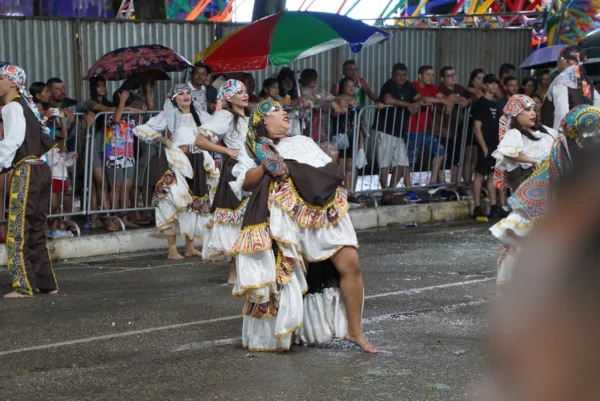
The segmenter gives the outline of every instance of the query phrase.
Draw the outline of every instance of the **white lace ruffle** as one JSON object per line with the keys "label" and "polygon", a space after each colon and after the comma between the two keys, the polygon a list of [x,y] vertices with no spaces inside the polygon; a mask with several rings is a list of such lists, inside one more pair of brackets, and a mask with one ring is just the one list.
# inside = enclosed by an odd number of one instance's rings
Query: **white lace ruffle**
{"label": "white lace ruffle", "polygon": [[272,250],[264,250],[253,253],[239,253],[236,257],[238,280],[233,290],[234,295],[242,297],[249,302],[263,304],[276,297],[279,308],[275,317],[259,318],[244,316],[243,333],[242,338],[244,346],[253,351],[280,351],[290,349],[294,335],[297,343],[311,344],[328,341],[335,337],[344,338],[347,332],[347,322],[343,302],[338,288],[327,288],[321,293],[304,295],[308,289],[304,274],[304,258],[314,262],[328,259],[344,246],[358,246],[358,241],[348,213],[336,225],[322,228],[302,228],[274,202],[271,206],[269,226],[272,236],[285,257],[293,263],[293,277],[281,287],[281,292],[277,295],[277,262]]}

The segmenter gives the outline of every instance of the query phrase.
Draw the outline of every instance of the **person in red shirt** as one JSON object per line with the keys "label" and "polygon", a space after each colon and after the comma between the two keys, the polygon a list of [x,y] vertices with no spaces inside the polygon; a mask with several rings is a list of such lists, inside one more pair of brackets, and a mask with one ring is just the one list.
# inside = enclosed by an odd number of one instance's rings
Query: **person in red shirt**
{"label": "person in red shirt", "polygon": [[[441,104],[445,106],[445,113],[451,113],[455,103],[442,94],[434,84],[434,71],[432,66],[421,66],[418,72],[418,81],[412,82],[416,90],[424,97],[419,112],[411,117],[410,121],[408,138],[407,143],[407,150],[409,162],[409,168],[414,169],[417,155],[421,155],[423,146],[425,146],[431,153],[433,158],[430,183],[435,185],[438,173],[445,154],[445,150],[437,137],[433,135],[432,129],[433,109],[432,104]],[[406,174],[405,180],[407,186],[412,186],[410,174]]]}

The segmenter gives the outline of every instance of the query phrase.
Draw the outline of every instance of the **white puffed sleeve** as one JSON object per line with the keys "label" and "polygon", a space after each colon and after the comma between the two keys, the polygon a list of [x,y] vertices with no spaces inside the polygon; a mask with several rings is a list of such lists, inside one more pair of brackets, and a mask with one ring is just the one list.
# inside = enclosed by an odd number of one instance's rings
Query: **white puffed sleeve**
{"label": "white puffed sleeve", "polygon": [[521,132],[516,129],[509,129],[506,133],[497,148],[491,155],[497,160],[497,167],[501,170],[512,171],[520,164],[507,158],[508,157],[516,157],[523,152],[524,148],[523,138]]}
{"label": "white puffed sleeve", "polygon": [[167,127],[167,119],[164,111],[151,118],[144,124],[136,126],[133,130],[133,133],[139,138],[147,142],[151,142],[158,138]]}
{"label": "white puffed sleeve", "polygon": [[22,106],[16,102],[10,102],[3,107],[1,112],[4,125],[4,137],[0,142],[0,168],[10,168],[12,164],[17,151],[22,144],[25,138],[26,124]]}
{"label": "white puffed sleeve", "polygon": [[202,125],[199,129],[199,133],[205,136],[211,140],[211,142],[215,143],[222,139],[232,128],[233,124],[233,119],[234,115],[230,112],[225,110],[220,110],[213,115],[208,121],[206,119],[202,120]]}

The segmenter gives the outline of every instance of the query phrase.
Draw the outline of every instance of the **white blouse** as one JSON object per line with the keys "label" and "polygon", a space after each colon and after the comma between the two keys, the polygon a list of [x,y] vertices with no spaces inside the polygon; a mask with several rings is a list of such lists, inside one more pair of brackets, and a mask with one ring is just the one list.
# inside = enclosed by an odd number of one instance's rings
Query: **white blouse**
{"label": "white blouse", "polygon": [[[188,113],[189,114],[179,114],[175,132],[171,132],[172,136],[171,139],[176,147],[194,145],[194,143],[198,134],[198,128],[192,114]],[[149,119],[146,124],[141,125],[134,127],[134,134],[145,141],[151,142],[161,135],[161,134],[167,127],[168,122],[164,111]]]}
{"label": "white blouse", "polygon": [[[309,137],[299,135],[297,136],[283,138],[275,147],[284,160],[294,160],[300,163],[307,164],[318,169],[332,162],[332,159]],[[238,162],[232,170],[232,174],[238,179],[229,183],[233,191],[240,200],[244,197],[249,196],[249,193],[241,189],[245,181],[245,175],[250,170],[257,167],[257,163],[249,156],[244,145],[239,150]]]}
{"label": "white blouse", "polygon": [[520,165],[523,168],[530,168],[532,164],[526,163],[518,163],[508,158],[511,157],[516,157],[521,153],[533,158],[540,162],[544,160],[550,155],[553,144],[557,137],[557,131],[549,127],[545,127],[549,134],[538,131],[532,133],[533,136],[540,139],[536,141],[530,139],[525,136],[517,129],[511,129],[507,131],[497,149],[491,154],[497,161],[497,167],[501,170],[512,171]]}
{"label": "white blouse", "polygon": [[3,107],[1,113],[4,126],[4,137],[0,142],[0,168],[10,168],[12,164],[17,151],[24,141],[26,129],[26,122],[22,106],[16,102],[10,102]]}
{"label": "white blouse", "polygon": [[222,140],[229,149],[240,149],[244,147],[248,130],[248,123],[249,119],[245,117],[238,118],[237,124],[234,128],[234,114],[225,110],[220,110],[212,116],[204,112],[201,117],[202,121],[202,125],[199,131],[213,142]]}

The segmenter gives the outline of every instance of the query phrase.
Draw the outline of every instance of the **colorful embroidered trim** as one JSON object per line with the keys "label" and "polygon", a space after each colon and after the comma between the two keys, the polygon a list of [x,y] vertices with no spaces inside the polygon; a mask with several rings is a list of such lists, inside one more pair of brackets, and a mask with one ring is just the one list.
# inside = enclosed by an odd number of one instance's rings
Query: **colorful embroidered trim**
{"label": "colorful embroidered trim", "polygon": [[232,248],[232,254],[236,255],[240,253],[249,254],[272,249],[272,240],[270,234],[270,230],[267,223],[263,223],[256,225],[245,227],[240,233]]}
{"label": "colorful embroidered trim", "polygon": [[274,195],[274,199],[286,213],[292,217],[300,227],[307,228],[319,228],[328,227],[337,224],[346,214],[349,209],[346,190],[340,187],[336,191],[334,198],[326,206],[316,206],[306,203],[302,198],[293,184],[291,177],[279,184]]}
{"label": "colorful embroidered trim", "polygon": [[206,226],[207,228],[212,229],[215,224],[223,224],[234,225],[239,226],[242,222],[243,217],[248,203],[248,197],[242,201],[242,202],[238,208],[234,210],[230,209],[220,208],[216,208],[209,221]]}

